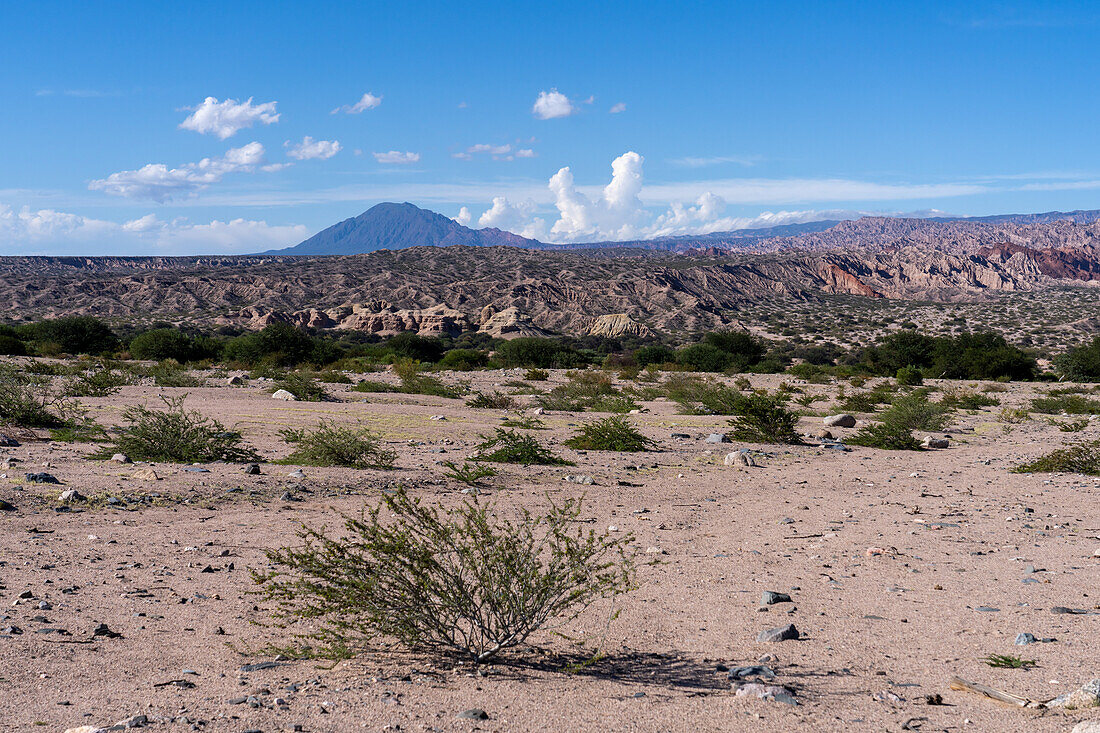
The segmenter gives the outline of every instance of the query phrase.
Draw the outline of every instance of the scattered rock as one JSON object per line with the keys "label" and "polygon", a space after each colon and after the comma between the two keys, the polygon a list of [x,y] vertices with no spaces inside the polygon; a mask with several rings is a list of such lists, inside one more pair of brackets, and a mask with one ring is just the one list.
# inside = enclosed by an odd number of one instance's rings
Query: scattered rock
{"label": "scattered rock", "polygon": [[288,474],[287,475],[292,478],[306,478],[306,474],[300,469],[296,469]]}
{"label": "scattered rock", "polygon": [[793,602],[791,597],[787,594],[779,592],[769,591],[763,591],[762,594],[760,604],[762,606],[767,606],[776,604]]}
{"label": "scattered rock", "polygon": [[145,467],[140,469],[139,469],[133,473],[132,478],[141,480],[156,481],[160,480],[160,478],[155,471],[155,470],[149,467]]}
{"label": "scattered rock", "polygon": [[4,500],[0,500],[0,511],[15,511],[16,507],[10,503]]}
{"label": "scattered rock", "polygon": [[120,453],[114,453],[110,459],[110,461],[122,464],[127,464],[131,463],[131,459],[124,454]]}
{"label": "scattered rock", "polygon": [[757,643],[770,643],[779,642],[787,640],[796,640],[800,638],[800,634],[793,624],[788,624],[781,627],[763,630],[758,635],[756,639]]}
{"label": "scattered rock", "polygon": [[827,427],[835,427],[850,428],[855,427],[857,421],[855,417],[849,414],[838,414],[827,416],[823,420],[823,424]]}
{"label": "scattered rock", "polygon": [[776,675],[775,671],[770,667],[762,665],[753,665],[751,666],[739,667],[730,669],[727,676],[730,681],[742,680],[757,677],[763,679],[774,679]]}
{"label": "scattered rock", "polygon": [[816,433],[816,437],[821,440],[834,440],[834,434],[828,430],[821,430]]}
{"label": "scattered rock", "polygon": [[593,477],[586,475],[568,475],[564,478],[566,482],[583,485],[592,485],[595,483]]}
{"label": "scattered rock", "polygon": [[93,637],[121,638],[123,634],[112,630],[105,624],[101,623],[96,626],[93,631]]}
{"label": "scattered rock", "polygon": [[723,461],[725,466],[749,466],[754,467],[757,465],[751,454],[747,450],[743,450],[727,454]]}
{"label": "scattered rock", "polygon": [[28,483],[55,484],[59,484],[61,483],[54,475],[44,472],[38,473],[26,473],[24,476],[24,480]]}
{"label": "scattered rock", "polygon": [[251,463],[246,465],[243,469],[243,473],[251,475],[260,475],[261,471],[260,467],[258,463]]}
{"label": "scattered rock", "polygon": [[1038,640],[1032,633],[1022,632],[1015,637],[1014,645],[1019,645],[1021,646],[1036,643]]}
{"label": "scattered rock", "polygon": [[1100,706],[1100,678],[1089,681],[1077,690],[1059,696],[1047,703],[1047,707],[1054,707],[1066,709],[1083,709]]}
{"label": "scattered rock", "polygon": [[1100,719],[1094,720],[1082,721],[1075,726],[1070,733],[1100,733]]}
{"label": "scattered rock", "polygon": [[784,687],[773,685],[766,685],[754,682],[738,686],[736,690],[735,695],[739,697],[751,696],[766,700],[772,700],[792,705],[796,705],[797,703],[791,691]]}
{"label": "scattered rock", "polygon": [[19,441],[5,434],[0,434],[0,447],[19,447],[20,445]]}
{"label": "scattered rock", "polygon": [[59,496],[60,501],[67,504],[76,503],[80,503],[86,501],[86,497],[78,491],[74,489],[70,489],[62,492]]}
{"label": "scattered rock", "polygon": [[272,395],[272,399],[287,401],[297,401],[297,398],[290,392],[284,389],[280,389],[275,391]]}
{"label": "scattered rock", "polygon": [[712,433],[707,436],[705,441],[706,443],[717,444],[724,443],[728,442],[726,435],[721,433]]}
{"label": "scattered rock", "polygon": [[237,386],[243,384],[243,379],[237,375],[233,375],[226,379],[226,384],[229,386]]}
{"label": "scattered rock", "polygon": [[456,715],[456,719],[488,720],[489,716],[484,709],[475,708],[467,710],[461,712]]}
{"label": "scattered rock", "polygon": [[932,436],[926,436],[921,443],[922,447],[930,449],[944,449],[949,447],[949,440],[945,438],[936,438]]}

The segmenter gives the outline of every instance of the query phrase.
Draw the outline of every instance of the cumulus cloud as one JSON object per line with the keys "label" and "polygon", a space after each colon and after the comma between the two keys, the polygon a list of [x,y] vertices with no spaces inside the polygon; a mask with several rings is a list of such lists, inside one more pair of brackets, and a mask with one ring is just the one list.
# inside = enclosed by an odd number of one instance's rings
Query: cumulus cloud
{"label": "cumulus cloud", "polygon": [[638,195],[641,190],[643,157],[631,150],[612,161],[612,179],[597,199],[591,200],[576,188],[571,170],[567,167],[560,170],[549,180],[549,187],[560,216],[550,229],[551,234],[567,241],[589,238],[608,239],[633,239],[643,234],[638,224],[646,215]]}
{"label": "cumulus cloud", "polygon": [[387,152],[374,152],[373,155],[377,162],[384,164],[411,164],[419,162],[421,157],[419,153],[411,152],[403,152],[392,150]]}
{"label": "cumulus cloud", "polygon": [[254,105],[251,98],[242,103],[234,99],[227,99],[221,102],[214,97],[208,97],[178,126],[182,129],[192,130],[201,134],[214,134],[223,140],[232,136],[242,129],[249,128],[258,122],[267,125],[277,122],[280,116],[276,111],[276,101]]}
{"label": "cumulus cloud", "polygon": [[576,113],[577,109],[569,98],[555,88],[548,91],[541,90],[532,108],[532,115],[544,120],[566,117]]}
{"label": "cumulus cloud", "polygon": [[478,219],[478,227],[493,227],[513,232],[526,237],[535,238],[546,237],[546,232],[545,220],[534,215],[537,210],[537,204],[531,199],[514,204],[505,197],[499,196],[493,198],[491,208],[483,213]]}
{"label": "cumulus cloud", "polygon": [[256,252],[293,245],[306,238],[310,231],[302,225],[270,225],[263,221],[239,219],[196,224],[181,218],[167,223],[150,214],[121,223],[91,218],[49,209],[33,210],[27,207],[17,210],[0,203],[0,255],[30,254],[187,254]]}
{"label": "cumulus cloud", "polygon": [[92,180],[88,188],[123,197],[149,199],[162,203],[178,196],[192,194],[222,180],[226,174],[238,172],[251,172],[264,163],[265,148],[258,142],[253,142],[238,148],[232,148],[219,158],[205,158],[197,163],[189,163],[176,168],[169,168],[164,164],[148,164],[139,169],[114,173],[103,179]]}
{"label": "cumulus cloud", "polygon": [[343,148],[338,141],[316,140],[309,136],[304,136],[300,143],[285,142],[283,146],[288,148],[287,154],[298,160],[307,160],[316,159],[323,160],[331,158]]}
{"label": "cumulus cloud", "polygon": [[618,102],[612,106],[609,110],[609,114],[618,114],[626,111],[627,107],[626,103],[622,102]]}
{"label": "cumulus cloud", "polygon": [[343,105],[332,110],[330,114],[337,114],[342,112],[346,114],[358,114],[370,109],[376,108],[382,103],[382,96],[376,96],[369,92],[363,94],[359,101],[352,105]]}
{"label": "cumulus cloud", "polygon": [[472,215],[468,207],[462,206],[459,211],[458,215],[453,220],[464,226],[469,226],[472,220]]}

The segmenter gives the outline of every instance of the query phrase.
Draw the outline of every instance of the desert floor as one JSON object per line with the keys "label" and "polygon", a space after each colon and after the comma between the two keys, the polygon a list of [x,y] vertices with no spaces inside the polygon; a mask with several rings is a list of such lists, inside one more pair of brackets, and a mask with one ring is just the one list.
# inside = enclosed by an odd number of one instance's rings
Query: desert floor
{"label": "desert floor", "polygon": [[[708,444],[705,435],[726,428],[726,418],[677,415],[675,404],[657,399],[630,420],[659,444],[659,451],[638,454],[578,453],[560,446],[588,414],[548,413],[538,438],[578,465],[570,467],[503,466],[482,493],[505,515],[546,506],[547,497],[586,496],[585,518],[636,535],[639,587],[616,602],[621,615],[608,626],[608,605],[592,607],[559,634],[538,635],[536,650],[512,655],[479,671],[452,661],[377,651],[343,661],[285,660],[249,673],[242,666],[276,659],[271,646],[290,644],[288,632],[268,627],[248,570],[267,566],[263,549],[293,544],[299,524],[339,526],[340,513],[355,513],[396,482],[429,501],[461,502],[463,485],[443,477],[439,461],[465,459],[506,413],[466,407],[461,400],[390,394],[363,394],[330,384],[338,402],[310,403],[273,401],[261,382],[241,387],[217,386],[176,390],[131,385],[112,397],[83,399],[101,424],[118,424],[124,406],[186,391],[186,404],[240,430],[270,460],[290,453],[277,431],[326,419],[374,427],[400,454],[396,471],[303,468],[306,478],[287,477],[295,467],[264,463],[261,475],[245,475],[237,464],[209,464],[199,473],[174,464],[156,464],[156,482],[132,476],[144,466],[85,460],[92,446],[28,440],[1,455],[19,460],[0,479],[0,497],[17,508],[0,514],[0,705],[5,731],[59,731],[146,715],[149,730],[262,731],[440,730],[696,731],[771,730],[1067,731],[1100,713],[1020,710],[947,688],[952,675],[1041,700],[1078,688],[1100,671],[1100,478],[1010,473],[1016,463],[1077,439],[1100,437],[1100,422],[1071,435],[1037,417],[1017,425],[999,422],[1000,406],[956,416],[948,449],[913,452],[755,445],[757,467],[726,467],[724,454],[747,446]],[[747,665],[770,653],[778,683],[792,689],[798,705],[735,695],[722,667]],[[488,392],[521,372],[483,372],[449,376]],[[992,668],[980,659],[991,654],[1017,654],[1038,664],[1030,670]],[[1008,407],[1025,405],[1042,385],[1011,385],[997,396]],[[96,500],[60,512],[59,491],[123,499],[115,506]],[[802,639],[758,644],[758,632],[791,622]],[[784,378],[808,391],[835,394],[837,385],[807,385],[786,377],[752,376],[753,386],[775,387]],[[567,660],[599,648],[606,657],[578,671],[564,670]],[[764,590],[787,592],[795,601],[757,610]],[[62,486],[24,483],[27,471],[49,471]],[[821,417],[804,417],[800,427],[808,435],[821,429]],[[1053,641],[1014,646],[1020,631]],[[473,707],[488,712],[487,721],[455,718]],[[593,486],[566,482],[566,475],[591,475]],[[102,622],[121,637],[92,636]],[[1091,613],[1052,614],[1059,605]]]}

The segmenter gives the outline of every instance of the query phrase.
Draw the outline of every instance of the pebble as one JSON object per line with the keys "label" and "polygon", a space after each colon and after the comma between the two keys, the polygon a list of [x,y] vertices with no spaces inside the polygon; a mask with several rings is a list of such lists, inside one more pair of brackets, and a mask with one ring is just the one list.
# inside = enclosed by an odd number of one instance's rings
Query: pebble
{"label": "pebble", "polygon": [[779,642],[787,640],[796,640],[800,638],[800,634],[793,624],[788,624],[781,627],[763,630],[757,635],[756,641],[759,643],[770,643]]}
{"label": "pebble", "polygon": [[712,433],[707,436],[705,440],[706,443],[715,444],[724,443],[729,442],[725,434],[717,433]]}
{"label": "pebble", "polygon": [[1022,632],[1015,637],[1014,645],[1017,645],[1021,646],[1036,643],[1037,639],[1032,633]]}
{"label": "pebble", "polygon": [[586,475],[567,475],[564,481],[571,483],[585,485],[592,485],[595,483],[593,477]]}

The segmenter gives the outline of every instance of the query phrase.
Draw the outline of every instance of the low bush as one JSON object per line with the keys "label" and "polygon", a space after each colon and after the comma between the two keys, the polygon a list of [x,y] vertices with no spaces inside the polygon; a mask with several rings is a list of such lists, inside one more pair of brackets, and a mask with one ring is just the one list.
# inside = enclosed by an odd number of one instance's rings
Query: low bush
{"label": "low bush", "polygon": [[737,401],[741,396],[739,391],[714,381],[707,381],[688,375],[672,375],[662,387],[666,397],[677,403],[682,414],[703,415],[734,415]]}
{"label": "low bush", "polygon": [[1054,366],[1063,376],[1067,381],[1082,382],[1093,382],[1100,381],[1100,337],[1096,337],[1088,344],[1069,349],[1066,353],[1055,357],[1053,361]]}
{"label": "low bush", "polygon": [[315,377],[319,382],[327,384],[352,384],[351,378],[346,374],[339,371],[331,370],[324,370],[317,373]]}
{"label": "low bush", "polygon": [[595,450],[625,452],[637,452],[648,451],[655,447],[656,443],[639,432],[622,416],[610,416],[581,426],[573,437],[565,441],[566,446],[579,450]]}
{"label": "low bush", "polygon": [[84,371],[80,371],[67,382],[64,388],[67,393],[74,396],[104,397],[119,392],[122,387],[130,383],[130,376],[115,365],[107,363],[99,363]]}
{"label": "low bush", "polygon": [[322,385],[316,378],[309,374],[301,372],[291,372],[286,374],[272,385],[271,391],[285,390],[293,395],[298,401],[317,402],[324,401],[330,397]]}
{"label": "low bush", "polygon": [[73,405],[60,390],[55,389],[49,376],[24,372],[11,364],[0,363],[0,425],[28,428],[41,428],[62,427],[66,422]]}
{"label": "low bush", "polygon": [[440,464],[444,469],[443,473],[447,477],[461,482],[471,486],[477,485],[481,479],[491,477],[497,474],[497,470],[491,467],[474,463],[465,462],[460,466],[452,461],[445,461]]}
{"label": "low bush", "polygon": [[544,369],[553,368],[573,368],[583,365],[586,361],[585,357],[575,349],[554,339],[535,337],[522,337],[503,342],[495,351],[494,360],[504,367],[528,367]]}
{"label": "low bush", "polygon": [[[254,450],[244,444],[240,433],[227,430],[222,424],[195,411],[184,409],[185,394],[177,397],[161,397],[167,409],[156,411],[143,405],[127,408],[122,415],[129,424],[115,434],[115,449],[136,460],[169,461],[184,463],[217,461],[244,462],[260,460]],[[102,452],[105,457],[115,451],[105,447]]]}
{"label": "low bush", "polygon": [[780,396],[761,393],[753,393],[748,395],[739,395],[733,413],[735,417],[729,422],[733,429],[730,433],[731,439],[750,442],[800,445],[803,441],[796,431],[798,416],[784,407],[784,401]]}
{"label": "low bush", "polygon": [[1046,414],[1056,414],[1087,415],[1100,414],[1100,401],[1077,394],[1053,394],[1045,397],[1035,398],[1031,401],[1031,409],[1036,412]]}
{"label": "low bush", "polygon": [[1090,475],[1100,475],[1100,441],[1090,441],[1055,450],[1035,460],[1017,466],[1011,470],[1016,473],[1050,473],[1054,472],[1075,473]]}
{"label": "low bush", "polygon": [[977,410],[983,407],[992,407],[1001,405],[1000,400],[987,394],[964,390],[945,390],[944,396],[940,399],[940,404],[951,409]]}
{"label": "low bush", "polygon": [[182,365],[174,360],[169,359],[155,365],[148,371],[157,386],[173,388],[181,388],[198,387],[203,385],[203,381],[194,375]]}
{"label": "low bush", "polygon": [[497,428],[493,437],[484,437],[483,442],[476,446],[477,452],[471,460],[502,463],[513,463],[527,465],[568,465],[568,462],[555,455],[548,449],[543,446],[532,436],[520,434],[513,430]]}
{"label": "low bush", "polygon": [[408,359],[401,359],[394,362],[393,370],[401,381],[400,392],[408,394],[417,394],[450,398],[458,398],[462,396],[462,390],[447,385],[434,377],[421,373],[419,363]]}
{"label": "low bush", "polygon": [[506,410],[515,407],[515,400],[512,396],[498,392],[486,393],[477,392],[471,399],[466,401],[466,405],[470,407],[488,409],[502,409]]}
{"label": "low bush", "polygon": [[522,415],[513,415],[502,421],[501,426],[509,428],[517,428],[531,430],[542,430],[547,429],[545,424],[539,419],[535,417]]}
{"label": "low bush", "polygon": [[361,469],[371,468],[391,469],[396,459],[396,453],[383,445],[379,436],[366,428],[341,426],[323,419],[314,429],[284,429],[280,434],[287,443],[295,446],[295,450],[286,458],[279,461],[286,464],[317,466],[337,466]]}
{"label": "low bush", "polygon": [[524,379],[528,381],[545,381],[549,379],[550,373],[544,369],[534,368],[527,369],[524,375]]}
{"label": "low bush", "polygon": [[909,366],[898,368],[895,375],[897,384],[901,386],[919,386],[923,384],[924,378],[923,372],[919,367]]}
{"label": "low bush", "polygon": [[909,394],[897,397],[879,417],[880,422],[907,430],[938,431],[944,429],[950,422],[950,408],[940,403],[931,402],[927,390],[916,390]]}
{"label": "low bush", "polygon": [[437,363],[437,368],[458,371],[470,371],[485,367],[488,363],[488,356],[485,352],[474,349],[451,349]]}
{"label": "low bush", "polygon": [[356,383],[352,388],[352,391],[368,393],[396,393],[401,391],[400,387],[389,383],[371,380],[363,380]]}
{"label": "low bush", "polygon": [[897,424],[887,423],[877,423],[862,428],[853,435],[845,440],[848,444],[888,450],[921,450],[921,445],[914,437],[909,429]]}
{"label": "low bush", "polygon": [[39,353],[48,354],[75,354],[101,355],[119,348],[120,343],[117,337],[109,327],[98,319],[88,316],[73,316],[42,321],[17,327],[15,332],[22,340],[32,342]]}
{"label": "low bush", "polygon": [[881,405],[890,403],[893,396],[893,388],[882,386],[875,389],[859,393],[854,393],[840,400],[838,406],[841,411],[855,413],[875,413]]}
{"label": "low bush", "polygon": [[538,397],[539,404],[547,409],[561,411],[572,411],[581,412],[586,410],[623,413],[638,409],[638,405],[629,397],[621,394],[614,386],[609,376],[604,373],[595,371],[568,372],[569,381],[564,384],[556,386],[547,393]]}
{"label": "low bush", "polygon": [[572,500],[552,505],[545,515],[533,515],[525,510],[515,522],[499,518],[491,506],[469,500],[453,510],[425,505],[400,489],[367,511],[362,519],[345,518],[343,535],[337,538],[303,527],[298,545],[265,552],[273,569],[252,574],[280,624],[308,623],[314,630],[300,635],[338,653],[371,646],[377,639],[392,640],[415,652],[462,656],[477,663],[489,661],[503,652],[522,645],[545,625],[573,619],[599,599],[617,596],[633,587],[633,565],[625,553],[632,536],[613,537],[579,525],[581,502]]}

